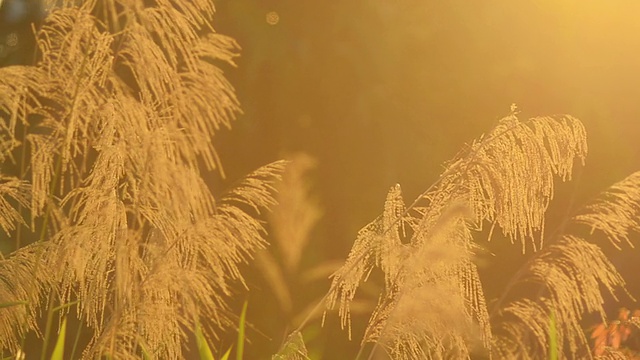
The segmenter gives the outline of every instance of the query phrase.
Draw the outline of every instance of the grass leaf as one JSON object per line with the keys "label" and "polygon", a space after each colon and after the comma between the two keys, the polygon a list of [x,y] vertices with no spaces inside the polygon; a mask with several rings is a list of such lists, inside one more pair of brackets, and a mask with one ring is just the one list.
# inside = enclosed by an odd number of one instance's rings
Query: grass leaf
{"label": "grass leaf", "polygon": [[220,360],[228,360],[231,352],[232,347],[230,347],[221,358]]}
{"label": "grass leaf", "polygon": [[14,301],[16,302],[11,302],[1,303],[0,305],[0,309],[5,308],[21,305],[24,305],[29,304],[25,301]]}
{"label": "grass leaf", "polygon": [[242,310],[239,321],[239,331],[238,336],[237,343],[236,360],[242,360],[243,356],[245,336],[245,328],[246,314],[248,303],[249,302],[245,301]]}
{"label": "grass leaf", "polygon": [[558,360],[558,341],[557,337],[556,320],[555,313],[553,310],[550,315],[549,341],[550,346],[549,359],[552,360]]}
{"label": "grass leaf", "polygon": [[65,317],[62,323],[57,341],[52,355],[51,360],[63,360],[64,356],[64,349],[66,334],[66,328],[67,320]]}
{"label": "grass leaf", "polygon": [[[146,348],[141,344],[140,343],[141,353],[142,351],[142,356],[144,360],[151,360],[151,357]],[[199,349],[199,346],[198,347]]]}
{"label": "grass leaf", "polygon": [[196,338],[199,355],[201,360],[215,360],[211,350],[202,332],[201,328],[199,324],[197,324],[196,329]]}

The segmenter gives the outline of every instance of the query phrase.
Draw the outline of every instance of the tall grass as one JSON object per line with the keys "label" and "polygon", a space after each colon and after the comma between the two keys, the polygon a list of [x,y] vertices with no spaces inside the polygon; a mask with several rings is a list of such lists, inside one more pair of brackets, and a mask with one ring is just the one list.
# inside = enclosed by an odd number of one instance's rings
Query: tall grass
{"label": "tall grass", "polygon": [[[64,1],[48,3],[49,13],[36,35],[38,56],[35,65],[0,68],[0,112],[4,120],[0,129],[1,161],[18,166],[17,175],[4,174],[0,180],[0,226],[15,242],[17,249],[0,262],[0,302],[17,306],[0,309],[0,347],[13,354],[23,351],[30,357],[37,356],[24,347],[24,338],[30,331],[45,338],[41,358],[49,358],[56,317],[64,318],[70,313],[81,321],[86,339],[78,357],[124,359],[146,357],[162,359],[181,359],[198,323],[205,338],[210,340],[237,323],[227,304],[233,284],[244,282],[238,265],[247,262],[255,251],[265,246],[263,227],[254,215],[273,203],[272,186],[284,164],[275,163],[258,170],[224,193],[216,196],[204,179],[205,174],[224,174],[211,138],[222,128],[228,128],[239,109],[232,86],[225,80],[220,64],[232,64],[239,48],[233,39],[216,33],[211,25],[215,10],[211,1]],[[46,324],[38,322],[43,311]]]}
{"label": "tall grass", "polygon": [[[384,283],[377,305],[369,319],[357,358],[377,358],[383,354],[393,359],[492,358],[591,358],[590,345],[580,322],[584,315],[596,313],[606,322],[603,291],[615,296],[616,291],[624,291],[625,282],[597,244],[580,234],[580,226],[603,234],[615,245],[630,241],[630,237],[640,229],[640,184],[638,172],[611,187],[608,191],[564,221],[561,228],[545,232],[545,213],[554,195],[554,177],[570,181],[575,160],[584,161],[587,154],[586,131],[579,120],[567,115],[542,117],[520,120],[515,106],[511,114],[500,121],[497,126],[464,149],[447,166],[440,178],[409,205],[405,205],[399,184],[390,189],[381,215],[360,230],[345,264],[333,276],[333,281],[325,299],[328,311],[337,307],[341,323],[351,337],[351,306],[361,285],[374,271],[382,275]],[[477,238],[488,223],[490,240],[494,231],[501,231],[504,237],[520,244],[524,253],[528,247],[536,253],[513,277],[503,296],[492,309],[488,308],[483,291],[483,281],[476,266],[476,255],[482,244]],[[531,291],[519,296],[507,296],[516,284],[529,284]]]}
{"label": "tall grass", "polygon": [[[205,181],[205,175],[225,176],[212,139],[219,130],[229,127],[240,109],[232,87],[226,80],[220,66],[232,65],[239,48],[233,39],[216,33],[211,25],[215,10],[210,0],[98,1],[50,0],[50,13],[37,31],[36,64],[0,68],[0,162],[0,227],[14,243],[15,250],[0,260],[0,346],[7,355],[62,359],[67,351],[75,358],[149,359],[183,359],[194,341],[202,359],[224,353],[229,347],[209,348],[226,331],[239,331],[234,351],[237,360],[244,355],[246,307],[238,320],[228,306],[235,285],[247,287],[240,269],[267,245],[260,212],[273,206],[284,163],[278,162],[259,168],[222,194]],[[603,293],[625,288],[624,280],[588,232],[602,234],[618,248],[640,231],[640,172],[631,175],[567,218],[560,229],[546,230],[545,213],[554,196],[555,180],[570,181],[576,161],[584,163],[587,153],[587,134],[580,120],[566,114],[522,120],[515,107],[486,134],[464,148],[447,165],[440,178],[408,205],[398,184],[390,188],[381,215],[361,229],[344,264],[332,275],[330,288],[318,307],[336,311],[350,338],[352,309],[358,292],[373,272],[381,276],[383,287],[366,327],[357,358],[427,359],[484,357],[497,358],[584,358],[593,355],[579,320],[587,313],[597,313],[606,322]],[[276,295],[289,325],[295,327],[273,359],[309,359],[302,331],[315,314],[302,321],[293,308],[293,292],[284,278],[298,271],[310,230],[320,215],[314,206],[296,209],[308,192],[299,179],[310,165],[305,159],[285,177],[280,207],[270,217],[279,255],[263,252],[256,261]],[[476,261],[484,239],[478,239],[484,229],[492,237],[495,232],[535,254],[516,274],[493,310],[488,307]],[[509,294],[510,288],[520,283],[535,284],[525,296]],[[41,349],[34,351],[24,344],[28,333],[42,338]]]}

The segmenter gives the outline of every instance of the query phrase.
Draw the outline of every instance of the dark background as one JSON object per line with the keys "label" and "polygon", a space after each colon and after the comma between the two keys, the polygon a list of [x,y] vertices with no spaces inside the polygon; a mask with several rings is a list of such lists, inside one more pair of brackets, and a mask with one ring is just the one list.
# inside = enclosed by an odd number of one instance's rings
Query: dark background
{"label": "dark background", "polygon": [[[226,75],[235,86],[244,112],[235,122],[233,130],[218,133],[216,141],[227,175],[223,186],[262,165],[297,152],[309,153],[319,164],[309,180],[325,214],[316,227],[302,264],[307,268],[346,257],[358,230],[380,213],[388,188],[400,182],[408,203],[436,180],[444,165],[463,146],[490,129],[516,102],[525,117],[564,113],[580,118],[587,128],[590,150],[586,165],[572,183],[562,184],[550,211],[550,228],[569,212],[570,198],[576,207],[615,182],[640,168],[640,89],[640,21],[640,3],[634,0],[604,0],[582,1],[565,0],[519,1],[352,0],[339,2],[288,0],[219,0],[215,29],[236,39],[242,48],[237,68],[225,67]],[[43,15],[37,1],[5,0],[0,13],[0,61],[4,65],[28,62],[33,57],[29,23]],[[265,358],[277,348],[285,333],[270,305],[268,289],[252,279],[260,298],[250,297],[249,320],[255,324],[247,358]],[[482,270],[489,303],[499,296],[510,275],[524,259],[518,246],[498,237],[487,245],[481,233],[477,239],[496,255]],[[352,358],[361,334],[354,327],[354,341],[346,344],[344,332],[333,331],[337,316],[330,314],[324,335],[312,335],[317,323],[308,328],[310,350],[327,358]],[[638,251],[627,249],[612,253],[636,296],[640,296],[636,282]],[[327,291],[328,279],[302,291],[295,304],[300,310]],[[18,45],[9,49],[6,44],[11,34],[20,35]],[[278,24],[268,24],[268,13],[278,14]],[[634,303],[622,297],[625,306],[634,307]],[[612,312],[620,305],[606,304]]]}

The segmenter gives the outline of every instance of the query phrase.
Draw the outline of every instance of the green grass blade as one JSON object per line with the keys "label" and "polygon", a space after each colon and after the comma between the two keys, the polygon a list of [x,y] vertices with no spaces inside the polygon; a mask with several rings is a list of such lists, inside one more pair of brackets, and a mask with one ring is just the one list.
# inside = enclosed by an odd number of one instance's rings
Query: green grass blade
{"label": "green grass blade", "polygon": [[228,360],[230,355],[231,351],[232,348],[230,347],[221,358],[220,360]]}
{"label": "green grass blade", "polygon": [[151,360],[151,357],[145,347],[141,344],[139,344],[143,357],[143,360]]}
{"label": "green grass blade", "polygon": [[551,360],[558,360],[558,342],[557,335],[556,320],[555,313],[553,310],[550,315],[549,343],[550,344],[549,359]]}
{"label": "green grass blade", "polygon": [[10,307],[21,305],[25,305],[29,303],[25,301],[14,301],[16,302],[12,302],[0,303],[0,309]]}
{"label": "green grass blade", "polygon": [[245,301],[242,310],[239,321],[239,330],[237,342],[236,360],[242,360],[243,356],[245,337],[245,328],[246,314],[248,303],[248,301]]}
{"label": "green grass blade", "polygon": [[77,300],[67,303],[61,305],[53,308],[54,313],[55,312],[59,311],[63,309],[65,309],[74,305],[80,302],[79,300]]}
{"label": "green grass blade", "polygon": [[196,326],[196,337],[197,345],[200,357],[201,360],[215,360],[211,350],[202,332],[201,328],[198,323]]}
{"label": "green grass blade", "polygon": [[64,349],[66,334],[66,327],[67,321],[66,316],[63,320],[60,330],[58,338],[52,355],[51,360],[63,360],[64,354]]}

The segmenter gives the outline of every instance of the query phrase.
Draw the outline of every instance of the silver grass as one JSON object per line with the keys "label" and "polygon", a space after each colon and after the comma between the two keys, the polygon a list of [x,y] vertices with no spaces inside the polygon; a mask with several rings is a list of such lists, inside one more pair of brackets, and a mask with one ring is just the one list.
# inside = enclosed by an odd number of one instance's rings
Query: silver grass
{"label": "silver grass", "polygon": [[[544,214],[553,196],[553,178],[555,174],[563,180],[570,179],[575,158],[584,162],[587,150],[585,129],[578,120],[569,116],[540,117],[521,122],[514,113],[500,121],[490,133],[476,141],[451,162],[439,180],[406,208],[398,185],[390,190],[382,216],[361,230],[344,266],[334,274],[331,288],[327,296],[327,308],[332,310],[338,303],[342,326],[350,326],[350,306],[361,283],[377,267],[384,275],[384,289],[376,309],[370,319],[362,342],[375,342],[370,359],[380,345],[394,359],[439,358],[468,358],[473,353],[484,352],[492,358],[524,358],[535,359],[547,357],[551,344],[550,319],[556,319],[554,345],[560,355],[572,357],[590,357],[589,345],[579,321],[586,314],[597,312],[605,321],[603,289],[615,297],[616,291],[625,289],[625,282],[598,246],[570,233],[560,234],[543,248]],[[485,221],[491,222],[491,233],[496,225],[512,242],[519,241],[524,252],[528,241],[535,249],[541,249],[515,276],[516,282],[535,284],[538,293],[502,305],[497,316],[490,323],[479,277],[473,263],[474,243],[471,231],[482,229]],[[640,182],[636,172],[612,187],[571,219],[571,224],[584,224],[602,233],[617,247],[623,241],[632,245],[630,236],[640,230]]]}
{"label": "silver grass", "polygon": [[[605,323],[603,288],[615,298],[617,292],[625,292],[625,282],[613,265],[594,242],[567,233],[560,235],[559,239],[539,253],[519,272],[519,282],[536,284],[538,290],[534,298],[524,298],[513,301],[503,307],[494,323],[495,334],[492,354],[498,358],[515,356],[536,359],[549,355],[549,323],[552,315],[556,320],[557,348],[559,353],[571,357],[591,357],[588,347],[588,343],[579,322],[583,315],[597,312]],[[617,248],[624,242],[632,246],[631,235],[638,234],[640,227],[638,212],[640,208],[640,184],[637,171],[613,186],[582,208],[570,219],[572,224],[589,226],[591,233],[600,232]],[[623,354],[611,349],[597,359],[615,359],[626,358]]]}
{"label": "silver grass", "polygon": [[[584,161],[587,150],[585,129],[578,119],[568,116],[540,117],[521,122],[513,111],[489,133],[473,143],[450,163],[440,179],[409,206],[405,207],[398,186],[389,191],[383,214],[361,230],[344,266],[334,274],[327,300],[327,308],[332,309],[338,304],[342,325],[350,328],[350,305],[360,284],[375,267],[384,273],[385,287],[378,306],[371,319],[364,340],[380,343],[393,358],[467,358],[478,343],[490,352],[492,335],[480,279],[473,263],[474,245],[471,230],[481,230],[485,221],[499,227],[509,239],[520,242],[524,251],[528,241],[535,248],[541,247],[544,228],[544,214],[553,196],[553,175],[569,180],[575,158]],[[434,290],[447,298],[464,320],[450,323],[433,295]],[[442,255],[447,247],[456,255]],[[416,315],[416,308],[423,309],[424,315]]]}
{"label": "silver grass", "polygon": [[0,226],[8,235],[16,228],[16,224],[26,224],[19,212],[9,201],[9,199],[13,199],[13,201],[23,207],[27,207],[29,204],[31,189],[27,181],[16,179],[18,178],[4,176],[0,174]]}
{"label": "silver grass", "polygon": [[620,244],[624,242],[633,248],[634,246],[630,238],[633,233],[640,234],[640,172],[636,172],[612,186],[594,201],[587,205],[584,210],[572,218],[575,222],[586,225],[591,228],[592,234],[597,230],[603,233],[616,248],[620,249]]}
{"label": "silver grass", "polygon": [[[41,235],[40,241],[9,256],[0,267],[0,277],[11,278],[11,287],[0,291],[0,303],[24,302],[14,316],[5,311],[0,319],[1,345],[15,353],[26,330],[38,331],[34,321],[44,290],[50,291],[51,303],[70,304],[74,302],[78,317],[87,325],[93,336],[82,354],[84,358],[138,359],[143,351],[156,359],[182,359],[184,347],[196,325],[201,323],[209,339],[234,324],[226,304],[234,285],[244,283],[239,267],[265,245],[264,230],[255,213],[274,204],[272,193],[283,163],[275,163],[255,171],[218,199],[204,181],[201,166],[224,175],[212,139],[219,129],[229,127],[239,108],[234,92],[218,65],[224,63],[232,64],[239,48],[232,39],[216,33],[210,25],[215,11],[211,1],[157,1],[153,6],[143,1],[49,1],[50,12],[36,36],[39,56],[36,66],[0,68],[0,114],[8,119],[2,129],[3,160],[9,159],[8,152],[17,149],[31,158],[23,180],[4,178],[0,186],[0,226],[9,233],[23,220],[14,202],[31,212],[31,227]],[[18,125],[26,126],[26,139],[18,134]]]}
{"label": "silver grass", "polygon": [[20,350],[21,340],[30,330],[40,333],[37,323],[38,310],[40,303],[44,297],[45,291],[50,285],[47,281],[47,268],[39,262],[39,258],[47,249],[47,244],[34,244],[23,247],[12,253],[10,257],[0,260],[0,347],[16,353]]}
{"label": "silver grass", "polygon": [[604,301],[602,287],[615,297],[615,290],[624,289],[625,282],[612,264],[597,245],[589,243],[583,239],[570,235],[565,235],[543,250],[526,267],[522,282],[536,284],[539,289],[534,298],[525,298],[514,301],[504,306],[500,312],[500,317],[494,321],[496,334],[493,348],[494,354],[498,357],[524,356],[534,359],[546,356],[550,346],[549,342],[550,320],[552,316],[556,319],[557,348],[559,353],[574,358],[588,356],[588,341],[581,327],[580,320],[584,314],[597,313],[605,320]]}

